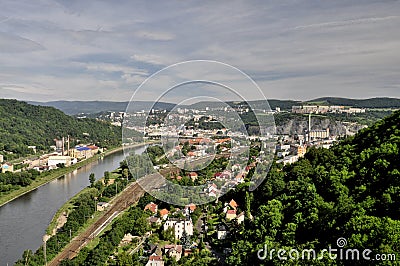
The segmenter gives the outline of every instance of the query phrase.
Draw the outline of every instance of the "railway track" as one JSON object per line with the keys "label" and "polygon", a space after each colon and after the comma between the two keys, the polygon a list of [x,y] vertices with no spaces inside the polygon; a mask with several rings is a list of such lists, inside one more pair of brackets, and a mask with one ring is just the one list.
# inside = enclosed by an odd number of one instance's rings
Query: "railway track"
{"label": "railway track", "polygon": [[102,231],[116,217],[123,211],[136,202],[144,195],[145,191],[161,186],[164,181],[159,174],[152,174],[146,176],[131,184],[126,188],[111,202],[111,206],[109,208],[96,222],[91,225],[83,232],[71,240],[64,250],[59,253],[48,265],[53,266],[59,265],[62,260],[67,259],[71,259],[75,257],[83,247],[84,247]]}

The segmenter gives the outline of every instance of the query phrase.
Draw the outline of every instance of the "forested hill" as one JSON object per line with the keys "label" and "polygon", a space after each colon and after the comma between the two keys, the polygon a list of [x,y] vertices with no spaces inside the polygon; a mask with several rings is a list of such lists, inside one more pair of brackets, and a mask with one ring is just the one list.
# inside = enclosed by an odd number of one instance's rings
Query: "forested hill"
{"label": "forested hill", "polygon": [[121,139],[121,129],[104,122],[97,121],[93,119],[77,119],[67,115],[57,109],[50,107],[35,106],[16,100],[0,99],[0,154],[5,155],[6,159],[11,159],[19,156],[28,154],[32,152],[27,146],[35,146],[40,150],[48,150],[50,145],[55,145],[54,139],[69,135],[74,143],[80,142],[85,143],[91,142],[102,147],[112,146],[119,144]]}
{"label": "forested hill", "polygon": [[340,105],[357,107],[368,108],[400,108],[400,99],[394,98],[383,97],[364,99],[352,99],[348,98],[330,97],[323,97],[325,98],[320,98],[309,101],[307,102],[321,102],[330,105]]}
{"label": "forested hill", "polygon": [[[53,101],[49,102],[28,102],[34,105],[49,106],[54,107],[70,115],[75,115],[84,113],[87,114],[94,114],[102,112],[125,112],[129,103],[130,102],[122,102],[100,101]],[[154,106],[154,102],[150,101],[135,101],[135,104],[130,106],[130,111],[136,111],[147,110],[151,108],[171,110],[176,105],[171,103],[157,102]]]}
{"label": "forested hill", "polygon": [[[257,251],[267,245],[269,250],[282,248],[288,251],[293,248],[301,251],[305,249],[315,249],[320,251],[329,247],[337,248],[337,239],[342,237],[347,239],[346,249],[357,248],[361,252],[365,249],[372,249],[371,258],[379,253],[396,254],[396,259],[400,260],[400,113],[399,111],[368,128],[363,130],[354,137],[346,140],[328,150],[313,148],[309,149],[304,158],[289,166],[274,165],[264,183],[252,194],[248,194],[246,185],[237,192],[231,192],[224,196],[222,202],[234,198],[243,210],[256,216],[253,221],[248,220],[243,227],[239,227],[230,240],[232,251],[226,262],[230,265],[247,265],[251,264],[274,265],[371,265],[361,258],[360,261],[331,260],[325,255],[323,260],[288,262],[283,263],[276,256],[271,260],[262,261],[257,258]],[[399,265],[392,261],[387,261],[384,265]]]}

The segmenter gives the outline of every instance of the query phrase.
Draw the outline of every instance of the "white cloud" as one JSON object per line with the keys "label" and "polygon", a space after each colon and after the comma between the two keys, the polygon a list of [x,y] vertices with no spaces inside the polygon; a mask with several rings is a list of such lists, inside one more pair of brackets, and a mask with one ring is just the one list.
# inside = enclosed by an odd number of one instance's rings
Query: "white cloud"
{"label": "white cloud", "polygon": [[36,42],[29,39],[25,38],[15,35],[8,34],[0,32],[0,53],[22,53],[36,51],[45,49],[43,46]]}
{"label": "white cloud", "polygon": [[314,28],[333,27],[348,26],[358,24],[371,23],[383,21],[388,20],[399,19],[400,17],[398,16],[388,16],[384,17],[373,17],[365,18],[353,19],[338,21],[334,21],[319,23],[306,25],[298,26],[294,27],[295,30],[304,29]]}
{"label": "white cloud", "polygon": [[142,30],[135,34],[141,38],[142,38],[155,41],[169,41],[173,40],[175,36],[173,34],[165,32],[159,31],[160,32]]}
{"label": "white cloud", "polygon": [[[169,64],[195,59],[208,59],[224,62],[239,68],[255,79],[268,97],[303,99],[331,95],[340,96],[375,95],[400,97],[398,86],[400,34],[398,35],[400,2],[375,2],[371,1],[355,2],[324,1],[317,4],[303,0],[294,2],[232,1],[228,4],[216,2],[199,3],[176,1],[135,2],[129,1],[107,2],[39,0],[34,2],[26,0],[10,1],[2,1],[0,13],[0,84],[20,84],[21,88],[2,87],[0,97],[8,97],[14,93],[19,98],[38,100],[71,99],[118,99],[125,100],[144,79]],[[213,73],[213,77],[223,78],[228,81],[231,77],[222,73]],[[150,99],[159,95],[155,89],[144,95]],[[30,88],[37,93],[30,93],[22,88]],[[196,74],[189,71],[185,75]],[[249,96],[256,95],[249,91]]]}
{"label": "white cloud", "polygon": [[157,65],[161,65],[166,64],[170,61],[170,59],[163,57],[159,55],[153,54],[133,54],[131,57],[133,60],[146,63]]}
{"label": "white cloud", "polygon": [[86,69],[94,71],[113,72],[121,72],[129,74],[133,74],[146,76],[148,75],[148,71],[141,69],[124,66],[115,64],[98,63],[98,64],[97,64],[90,63],[86,64]]}

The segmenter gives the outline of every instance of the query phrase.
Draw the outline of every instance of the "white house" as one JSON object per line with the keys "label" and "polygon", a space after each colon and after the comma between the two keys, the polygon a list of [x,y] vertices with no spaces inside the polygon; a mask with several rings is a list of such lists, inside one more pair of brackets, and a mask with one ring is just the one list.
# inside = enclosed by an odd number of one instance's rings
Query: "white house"
{"label": "white house", "polygon": [[171,218],[170,218],[165,222],[164,226],[164,230],[166,230],[172,227],[174,229],[174,233],[175,239],[179,240],[182,236],[184,231],[185,231],[187,235],[193,235],[193,224],[191,219]]}

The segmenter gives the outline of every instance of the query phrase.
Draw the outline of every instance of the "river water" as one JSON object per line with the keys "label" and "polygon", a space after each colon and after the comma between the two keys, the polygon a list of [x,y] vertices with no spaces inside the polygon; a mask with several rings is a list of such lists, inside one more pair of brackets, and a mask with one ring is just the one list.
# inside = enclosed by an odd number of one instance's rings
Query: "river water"
{"label": "river water", "polygon": [[[123,151],[119,151],[87,165],[75,171],[38,188],[0,207],[0,266],[7,265],[13,265],[18,259],[22,257],[23,251],[29,249],[36,251],[42,243],[42,238],[52,218],[56,212],[65,202],[84,188],[89,185],[89,177],[90,173],[94,173],[97,180],[102,177],[105,171],[112,171],[119,167],[119,163],[124,159]],[[131,149],[137,153],[142,153],[145,147]]]}

